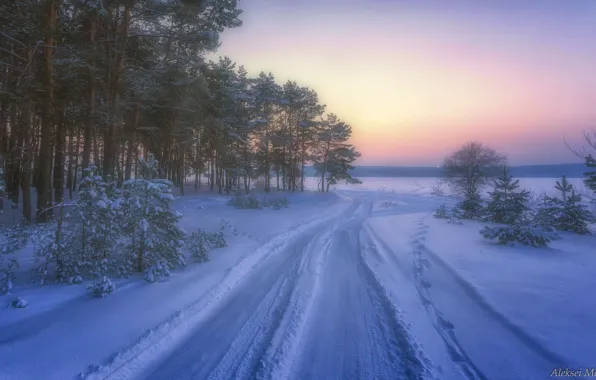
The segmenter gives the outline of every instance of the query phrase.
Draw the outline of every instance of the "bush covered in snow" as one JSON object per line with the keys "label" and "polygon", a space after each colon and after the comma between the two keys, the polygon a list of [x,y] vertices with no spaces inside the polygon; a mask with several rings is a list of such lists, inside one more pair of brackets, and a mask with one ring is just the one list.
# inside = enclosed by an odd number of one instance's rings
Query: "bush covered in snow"
{"label": "bush covered in snow", "polygon": [[245,195],[239,194],[230,199],[228,204],[239,209],[253,209],[272,208],[276,210],[288,207],[290,203],[289,199],[285,197],[267,196],[260,199],[253,194]]}
{"label": "bush covered in snow", "polygon": [[25,299],[21,297],[18,297],[12,301],[11,302],[11,306],[14,308],[25,308],[28,304],[28,303]]}
{"label": "bush covered in snow", "polygon": [[27,222],[23,221],[8,228],[2,230],[0,236],[0,253],[8,254],[19,250],[25,247],[32,233],[31,228]]}
{"label": "bush covered in snow", "polygon": [[461,209],[457,206],[449,210],[445,204],[440,204],[438,208],[435,211],[433,215],[435,218],[444,219],[449,223],[454,224],[461,224],[463,223],[459,220],[463,218],[463,213]]}
{"label": "bush covered in snow", "polygon": [[231,226],[227,220],[222,220],[222,223],[218,232],[207,232],[200,229],[187,236],[186,244],[193,258],[197,262],[205,262],[210,260],[209,254],[212,249],[228,247],[225,235],[227,231],[231,231],[236,236],[237,232],[233,226]]}
{"label": "bush covered in snow", "polygon": [[162,279],[171,275],[170,270],[170,265],[164,260],[160,260],[148,268],[145,273],[145,279],[149,282],[156,282]]}
{"label": "bush covered in snow", "polygon": [[445,182],[441,180],[437,180],[432,186],[431,184],[431,195],[438,196],[442,197],[446,195],[447,193],[444,187]]}
{"label": "bush covered in snow", "polygon": [[436,218],[443,219],[448,219],[449,217],[447,207],[445,204],[441,204],[436,210],[434,214],[432,215]]}
{"label": "bush covered in snow", "polygon": [[479,194],[475,193],[467,195],[464,200],[457,204],[456,207],[460,212],[460,219],[477,219],[482,217],[484,208],[483,209],[482,200]]}
{"label": "bush covered in snow", "polygon": [[89,285],[88,289],[93,297],[101,298],[105,297],[110,294],[115,290],[115,286],[108,277],[104,276],[98,282],[97,280],[91,285]]}
{"label": "bush covered in snow", "polygon": [[2,257],[0,257],[0,294],[7,294],[12,290],[15,273],[16,268],[18,268],[18,263],[16,259],[5,259]]}
{"label": "bush covered in snow", "polygon": [[276,210],[280,210],[282,208],[286,208],[289,206],[290,202],[288,198],[284,197],[277,197],[273,196],[275,197],[264,197],[262,203],[263,207],[268,207],[272,208]]}
{"label": "bush covered in snow", "polygon": [[53,274],[56,282],[79,283],[86,279],[102,278],[107,275],[125,276],[136,270],[152,278],[161,277],[171,269],[186,264],[181,249],[184,243],[185,233],[178,225],[181,214],[170,209],[174,198],[171,193],[172,183],[166,180],[151,178],[156,174],[157,162],[150,157],[148,162],[140,160],[141,173],[148,177],[126,180],[119,189],[114,181],[105,181],[101,176],[96,175],[93,166],[86,170],[76,202],[54,206],[58,211],[55,219],[36,228],[33,240],[37,259],[40,263],[38,269],[44,284],[47,277]]}
{"label": "bush covered in snow", "polygon": [[239,209],[259,209],[264,208],[260,200],[253,194],[247,195],[240,194],[233,197],[228,203],[229,205]]}
{"label": "bush covered in snow", "polygon": [[188,236],[187,241],[187,246],[190,251],[193,258],[196,262],[205,262],[210,260],[209,252],[212,248],[208,233],[199,229]]}
{"label": "bush covered in snow", "polygon": [[506,245],[513,245],[516,243],[536,247],[543,247],[548,245],[553,240],[558,239],[558,236],[552,230],[539,226],[532,226],[506,225],[508,226],[485,227],[480,232],[487,240],[496,240],[499,244]]}

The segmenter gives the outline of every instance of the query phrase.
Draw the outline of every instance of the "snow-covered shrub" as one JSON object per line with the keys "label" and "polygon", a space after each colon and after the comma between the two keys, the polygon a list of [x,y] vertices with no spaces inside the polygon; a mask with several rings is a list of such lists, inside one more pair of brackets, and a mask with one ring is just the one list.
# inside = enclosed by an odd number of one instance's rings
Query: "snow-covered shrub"
{"label": "snow-covered shrub", "polygon": [[482,201],[479,194],[474,193],[472,194],[468,194],[463,201],[457,204],[456,206],[461,212],[460,219],[476,219],[480,218],[483,214],[483,208]]}
{"label": "snow-covered shrub", "polygon": [[228,203],[229,205],[239,209],[260,209],[264,207],[261,202],[257,197],[252,194],[248,195],[237,195],[232,198]]}
{"label": "snow-covered shrub", "polygon": [[237,236],[239,233],[237,229],[227,220],[222,218],[221,220],[220,231],[223,231],[224,233],[228,231],[229,232],[233,234],[231,235]]}
{"label": "snow-covered shrub", "polygon": [[559,237],[552,231],[540,226],[532,226],[508,225],[507,226],[485,227],[480,232],[487,240],[496,240],[499,244],[512,246],[516,243],[536,247],[543,247],[548,245],[553,240],[555,240]]}
{"label": "snow-covered shrub", "polygon": [[205,262],[210,260],[209,253],[212,247],[209,239],[209,235],[205,232],[199,229],[188,236],[187,241],[187,245],[192,255],[193,259],[197,262]]}
{"label": "snow-covered shrub", "polygon": [[0,256],[0,294],[7,294],[12,290],[13,286],[13,281],[15,277],[15,269],[18,268],[18,261],[15,259],[10,259],[6,260]]}
{"label": "snow-covered shrub", "polygon": [[14,308],[25,308],[28,304],[28,303],[25,299],[21,297],[18,297],[12,301],[11,302],[11,306]]}
{"label": "snow-covered shrub", "polygon": [[137,162],[139,169],[139,173],[141,178],[148,180],[154,179],[159,177],[159,162],[157,161],[152,153],[148,153],[147,157],[141,157]]}
{"label": "snow-covered shrub", "polygon": [[572,232],[580,234],[589,234],[591,233],[588,227],[590,223],[594,221],[594,217],[586,205],[582,203],[582,199],[580,195],[575,193],[572,185],[567,182],[564,176],[561,182],[557,182],[556,188],[561,191],[562,195],[561,199],[553,197],[545,197],[542,204],[536,214],[535,219],[535,223],[542,226],[555,228],[555,230]]}
{"label": "snow-covered shrub", "polygon": [[445,219],[448,223],[462,225],[461,219],[463,218],[463,211],[457,206],[450,209],[449,210],[445,204],[440,204],[433,214],[434,217],[440,219]]}
{"label": "snow-covered shrub", "polygon": [[21,249],[25,247],[31,235],[31,228],[27,222],[23,221],[1,231],[3,236],[0,236],[0,243],[2,246],[0,253],[11,253]]}
{"label": "snow-covered shrub", "polygon": [[107,276],[103,276],[99,281],[95,280],[93,284],[88,286],[88,289],[93,297],[103,298],[110,294],[115,290],[115,286],[112,282]]}
{"label": "snow-covered shrub", "polygon": [[445,204],[440,204],[433,215],[435,218],[444,219],[448,219],[449,217],[447,207]]}
{"label": "snow-covered shrub", "polygon": [[54,271],[56,282],[77,283],[82,282],[84,278],[100,278],[107,273],[119,271],[115,266],[118,261],[113,259],[121,234],[121,216],[117,211],[119,193],[114,182],[105,182],[101,176],[95,174],[95,168],[92,166],[84,170],[84,176],[80,184],[80,189],[76,202],[67,205],[63,204],[59,206],[58,218],[38,228],[34,241],[37,260],[42,262],[39,268],[43,284],[47,275]]}
{"label": "snow-covered shrub", "polygon": [[397,204],[392,201],[388,200],[385,200],[381,202],[380,205],[381,208],[388,208],[386,209],[392,208],[397,206]]}
{"label": "snow-covered shrub", "polygon": [[284,197],[265,197],[262,202],[262,206],[265,207],[270,207],[276,210],[280,210],[281,208],[285,208],[289,206],[290,202],[288,198]]}
{"label": "snow-covered shrub", "polygon": [[168,277],[171,275],[170,271],[170,267],[169,263],[164,260],[159,260],[154,264],[147,269],[145,275],[145,279],[149,282],[156,282],[163,278]]}
{"label": "snow-covered shrub", "polygon": [[200,229],[187,236],[186,244],[192,255],[193,259],[197,262],[205,262],[210,260],[209,252],[213,249],[220,248],[224,248],[228,246],[226,239],[226,232],[231,231],[233,235],[237,235],[238,231],[226,220],[222,218],[222,223],[218,232],[207,232]]}
{"label": "snow-covered shrub", "polygon": [[36,228],[36,233],[32,236],[32,240],[35,247],[35,260],[42,263],[38,267],[38,273],[41,275],[40,284],[43,285],[47,282],[47,277],[53,270],[55,282],[73,282],[72,280],[81,275],[80,269],[82,262],[80,257],[73,253],[77,251],[72,245],[75,240],[76,232],[72,224],[64,224],[64,207],[61,206],[58,218],[42,225]]}
{"label": "snow-covered shrub", "polygon": [[126,242],[122,249],[139,272],[156,271],[162,271],[159,267],[167,267],[167,271],[172,268],[185,265],[184,257],[180,251],[184,243],[185,232],[178,226],[178,222],[183,215],[170,209],[171,203],[174,199],[171,193],[172,182],[162,179],[133,179],[123,182],[122,195],[118,202],[118,209]]}
{"label": "snow-covered shrub", "polygon": [[432,185],[431,186],[431,195],[438,196],[444,196],[446,195],[446,191],[444,188],[444,182],[440,180],[438,180]]}
{"label": "snow-covered shrub", "polygon": [[115,182],[107,182],[100,176],[95,174],[95,168],[91,167],[85,170],[85,175],[81,181],[78,198],[74,208],[69,214],[69,221],[77,225],[76,240],[72,246],[76,250],[75,255],[80,255],[81,261],[81,271],[88,276],[100,278],[108,272],[121,270],[114,265],[113,258],[121,233],[121,215],[118,209],[119,203],[116,201],[120,195],[119,190],[115,188]]}
{"label": "snow-covered shrub", "polygon": [[485,220],[495,223],[508,224],[514,224],[519,221],[524,212],[528,210],[527,204],[530,194],[527,190],[516,191],[519,187],[519,180],[514,181],[509,172],[505,168],[503,175],[495,180],[494,190],[489,193],[491,199],[488,203],[483,216]]}

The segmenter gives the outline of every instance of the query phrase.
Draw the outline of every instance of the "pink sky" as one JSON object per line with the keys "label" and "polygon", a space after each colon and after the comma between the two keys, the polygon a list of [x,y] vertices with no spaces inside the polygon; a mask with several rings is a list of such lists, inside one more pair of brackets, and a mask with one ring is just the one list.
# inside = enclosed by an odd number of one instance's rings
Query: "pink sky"
{"label": "pink sky", "polygon": [[261,71],[272,72],[280,83],[290,79],[316,90],[329,112],[334,112],[353,126],[353,142],[362,153],[359,165],[438,165],[444,156],[469,139],[479,140],[508,155],[512,164],[578,162],[562,143],[564,138],[579,143],[582,131],[596,127],[596,8],[596,1],[541,1],[505,0],[481,2],[462,1],[423,1],[419,3],[401,1],[327,0],[297,2],[288,0],[252,0],[238,2],[243,10],[243,27],[223,33],[221,47],[216,55],[228,55],[254,75]]}

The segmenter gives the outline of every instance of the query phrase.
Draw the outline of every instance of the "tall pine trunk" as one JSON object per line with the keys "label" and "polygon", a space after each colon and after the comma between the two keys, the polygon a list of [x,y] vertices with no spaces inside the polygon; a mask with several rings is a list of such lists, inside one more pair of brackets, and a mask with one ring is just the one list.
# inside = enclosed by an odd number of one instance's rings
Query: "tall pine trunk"
{"label": "tall pine trunk", "polygon": [[61,203],[64,199],[64,158],[65,140],[66,134],[64,128],[63,122],[60,122],[56,127],[54,157],[54,165],[53,182],[55,194],[54,199],[55,203]]}
{"label": "tall pine trunk", "polygon": [[[91,162],[92,143],[93,135],[93,130],[95,122],[95,100],[96,94],[95,67],[95,55],[88,70],[88,77],[89,81],[87,98],[88,116],[84,127],[83,138],[82,169],[88,168]],[[88,27],[89,41],[92,50],[92,54],[96,55],[96,42],[97,24],[96,15],[94,14],[90,18]],[[85,171],[83,169],[83,176],[85,175]]]}
{"label": "tall pine trunk", "polygon": [[38,222],[43,222],[48,221],[52,214],[51,210],[48,210],[52,202],[51,186],[52,142],[53,112],[54,92],[53,69],[53,56],[55,43],[54,34],[57,28],[58,10],[58,4],[57,0],[46,0],[45,5],[45,22],[47,35],[44,42],[44,63],[42,77],[42,81],[44,88],[44,101],[42,105],[43,110],[41,120],[41,137],[39,155],[38,181],[37,218]]}

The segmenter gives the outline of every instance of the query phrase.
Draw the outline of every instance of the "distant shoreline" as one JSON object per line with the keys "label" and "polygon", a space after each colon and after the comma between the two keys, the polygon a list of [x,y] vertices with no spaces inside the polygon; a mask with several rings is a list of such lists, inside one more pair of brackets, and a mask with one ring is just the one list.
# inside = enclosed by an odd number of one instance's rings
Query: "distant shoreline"
{"label": "distant shoreline", "polygon": [[[577,164],[534,165],[512,166],[510,168],[512,176],[516,178],[558,178],[564,175],[569,178],[583,178],[585,172],[591,171],[585,164],[579,163]],[[381,177],[396,178],[405,177],[434,178],[441,177],[443,173],[442,169],[437,167],[422,167],[400,166],[356,166],[351,173],[355,178],[364,177]],[[312,177],[316,174],[312,167],[305,167],[306,176]]]}

